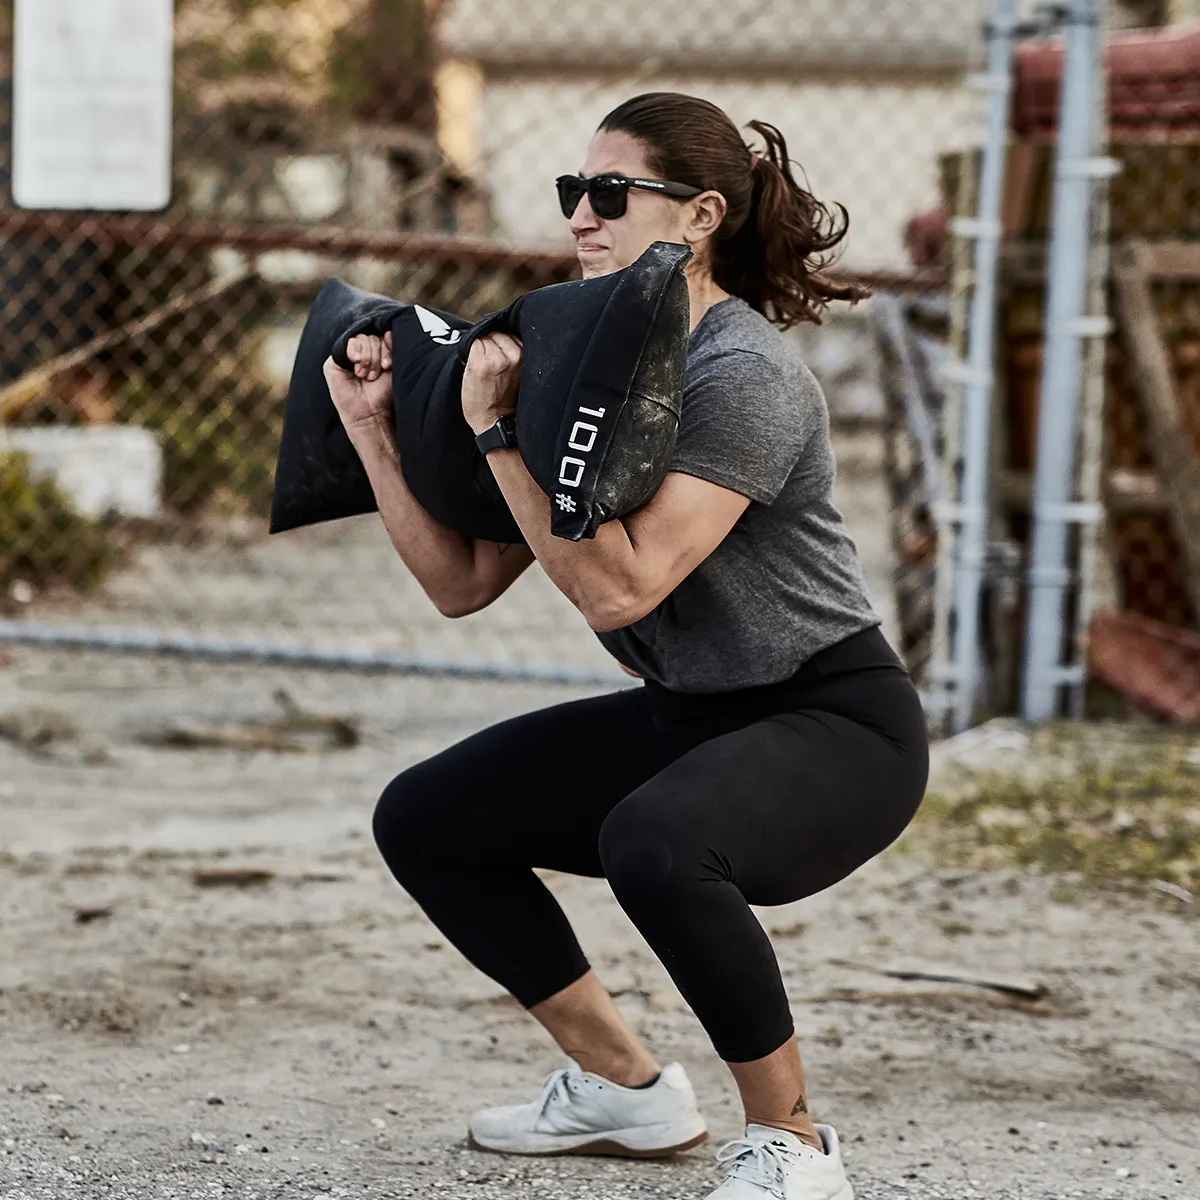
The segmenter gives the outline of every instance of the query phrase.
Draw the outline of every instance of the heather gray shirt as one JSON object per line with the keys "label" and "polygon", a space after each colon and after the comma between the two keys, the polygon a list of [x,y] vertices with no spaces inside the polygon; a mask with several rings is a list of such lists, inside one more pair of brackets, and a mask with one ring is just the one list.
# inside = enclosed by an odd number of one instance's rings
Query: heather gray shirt
{"label": "heather gray shirt", "polygon": [[824,393],[790,341],[742,300],[733,297],[710,308],[690,337],[679,437],[669,469],[695,476],[746,495],[752,502],[722,542],[654,611],[630,626],[597,636],[621,664],[676,691],[716,692],[771,683],[790,677],[815,653],[879,622],[867,599],[856,550],[830,497],[835,471]]}

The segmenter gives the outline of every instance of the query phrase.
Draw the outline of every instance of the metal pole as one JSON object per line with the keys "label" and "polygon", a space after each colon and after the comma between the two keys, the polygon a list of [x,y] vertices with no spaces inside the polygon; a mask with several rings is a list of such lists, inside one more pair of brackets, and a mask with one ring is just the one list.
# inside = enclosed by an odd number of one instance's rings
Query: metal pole
{"label": "metal pole", "polygon": [[1045,720],[1057,715],[1060,689],[1069,674],[1062,667],[1066,597],[1072,579],[1067,560],[1069,525],[1083,517],[1070,502],[1075,476],[1076,414],[1081,382],[1081,338],[1099,333],[1084,316],[1093,181],[1104,169],[1093,155],[1097,63],[1100,50],[1100,18],[1097,0],[1072,0],[1064,9],[1065,44],[1046,304],[1045,350],[1041,383],[1033,503],[1035,520],[1029,566],[1022,713],[1027,720]]}
{"label": "metal pole", "polygon": [[[1068,716],[1078,720],[1085,716],[1087,639],[1095,598],[1098,560],[1102,552],[1101,539],[1108,539],[1101,500],[1101,481],[1104,452],[1104,420],[1107,385],[1107,338],[1098,336],[1088,342],[1083,368],[1084,376],[1080,439],[1079,498],[1083,505],[1090,506],[1097,519],[1083,523],[1080,532],[1078,600],[1076,604],[1071,656],[1079,677],[1068,684]],[[1094,317],[1106,315],[1110,262],[1110,192],[1107,179],[1099,180],[1095,189],[1086,309]],[[1094,146],[1106,148],[1109,142],[1108,89],[1104,49],[1105,36],[1111,25],[1110,6],[1101,1],[1101,48],[1095,65]]]}
{"label": "metal pole", "polygon": [[979,667],[979,613],[988,537],[987,506],[990,422],[998,249],[1001,235],[1000,211],[1006,152],[1009,101],[1017,0],[996,0],[987,33],[986,123],[976,219],[955,222],[955,233],[975,239],[975,287],[971,302],[967,359],[960,372],[963,385],[962,477],[958,505],[943,514],[959,524],[954,592],[954,622],[951,674],[953,693],[952,729],[958,733],[971,725],[975,705]]}

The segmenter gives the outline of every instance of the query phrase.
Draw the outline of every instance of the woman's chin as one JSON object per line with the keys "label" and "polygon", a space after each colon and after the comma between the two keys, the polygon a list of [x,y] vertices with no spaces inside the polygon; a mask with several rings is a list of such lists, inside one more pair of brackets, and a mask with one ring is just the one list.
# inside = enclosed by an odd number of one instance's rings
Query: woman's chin
{"label": "woman's chin", "polygon": [[584,279],[600,277],[614,272],[620,268],[620,264],[615,260],[615,256],[608,250],[578,250],[576,256],[581,268],[581,274]]}

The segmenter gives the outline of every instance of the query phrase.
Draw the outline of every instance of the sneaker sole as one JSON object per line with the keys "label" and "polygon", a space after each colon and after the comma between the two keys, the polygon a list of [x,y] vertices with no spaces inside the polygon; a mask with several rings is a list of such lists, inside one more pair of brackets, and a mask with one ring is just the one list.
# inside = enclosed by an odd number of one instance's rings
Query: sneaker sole
{"label": "sneaker sole", "polygon": [[684,1152],[705,1142],[709,1135],[706,1130],[687,1140],[670,1145],[645,1148],[629,1147],[609,1136],[569,1146],[551,1146],[541,1149],[519,1149],[511,1147],[491,1146],[478,1142],[472,1132],[468,1132],[468,1144],[474,1149],[495,1153],[543,1157],[573,1155],[613,1156],[640,1159],[661,1158]]}

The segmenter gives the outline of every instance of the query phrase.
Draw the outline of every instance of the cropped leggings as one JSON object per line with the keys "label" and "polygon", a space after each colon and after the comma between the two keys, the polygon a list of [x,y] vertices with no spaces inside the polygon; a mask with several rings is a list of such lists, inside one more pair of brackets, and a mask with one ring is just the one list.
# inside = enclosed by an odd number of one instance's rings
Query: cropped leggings
{"label": "cropped leggings", "polygon": [[384,791],[374,816],[375,839],[391,872],[459,952],[529,1008],[578,980],[590,967],[562,910],[533,868],[605,878],[619,902],[665,967],[725,1062],[763,1058],[791,1038],[794,1025],[770,940],[748,906],[782,906],[840,881],[894,840],[913,817],[924,792],[929,762],[925,723],[916,690],[882,635],[873,628],[821,652],[784,683],[726,693],[682,694],[652,684],[542,709],[488,728],[401,773]]}

